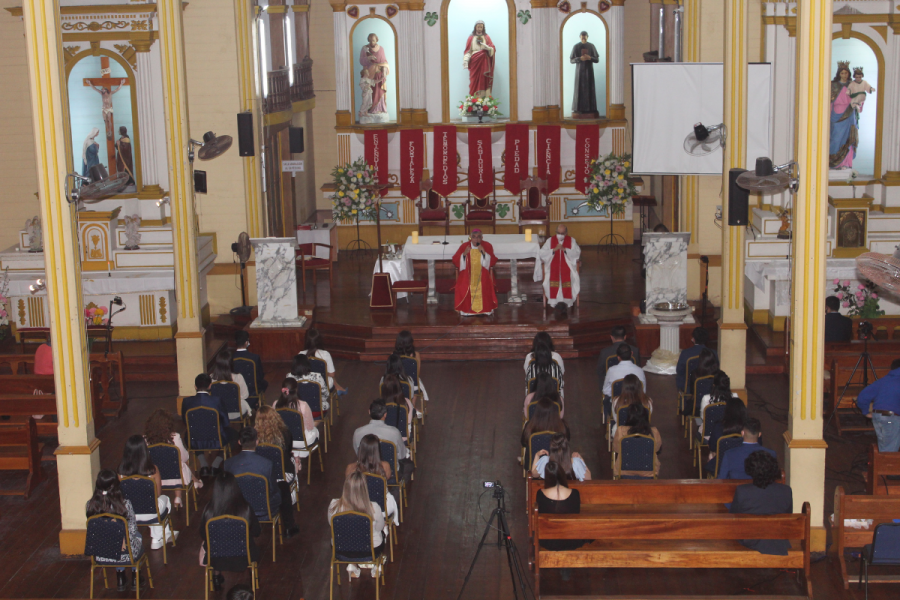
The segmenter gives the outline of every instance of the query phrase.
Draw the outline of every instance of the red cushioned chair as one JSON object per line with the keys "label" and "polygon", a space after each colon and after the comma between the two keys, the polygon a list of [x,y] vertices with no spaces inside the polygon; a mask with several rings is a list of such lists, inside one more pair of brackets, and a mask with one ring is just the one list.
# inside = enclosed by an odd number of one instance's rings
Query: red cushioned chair
{"label": "red cushioned chair", "polygon": [[551,198],[546,194],[547,180],[529,177],[522,181],[519,202],[519,233],[521,234],[526,226],[533,226],[544,227],[546,231],[545,235],[550,237]]}
{"label": "red cushioned chair", "polygon": [[464,218],[466,235],[469,235],[471,225],[477,227],[490,225],[492,229],[492,233],[496,233],[496,175],[492,170],[492,191],[491,196],[482,199],[474,198],[469,191],[465,205],[465,214]]}
{"label": "red cushioned chair", "polygon": [[[318,243],[307,243],[299,245],[296,251],[296,267],[302,270],[302,281],[304,293],[306,288],[306,274],[307,270],[312,271],[314,288],[317,284],[317,272],[320,270],[328,270],[329,288],[333,289],[333,274],[332,263],[330,259],[332,246],[330,245]],[[328,248],[328,258],[316,258],[316,247]]]}
{"label": "red cushioned chair", "polygon": [[423,235],[423,228],[426,226],[443,226],[445,230],[445,235],[449,235],[449,224],[450,220],[449,201],[442,197],[432,189],[434,182],[430,179],[420,182],[420,197],[416,205],[418,209],[418,232],[420,236]]}
{"label": "red cushioned chair", "polygon": [[423,310],[427,309],[427,299],[428,285],[427,281],[417,280],[401,280],[392,282],[391,291],[394,301],[394,307],[396,310],[397,302],[397,293],[407,293],[407,301],[411,304],[411,294],[422,293]]}

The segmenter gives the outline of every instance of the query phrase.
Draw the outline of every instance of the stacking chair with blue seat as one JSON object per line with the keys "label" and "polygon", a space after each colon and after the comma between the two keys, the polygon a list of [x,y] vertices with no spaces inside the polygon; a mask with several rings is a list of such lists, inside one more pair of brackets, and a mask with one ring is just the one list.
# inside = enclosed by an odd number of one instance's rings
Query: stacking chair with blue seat
{"label": "stacking chair with blue seat", "polygon": [[[380,583],[384,586],[384,568],[386,557],[383,552],[380,556],[375,556],[375,550],[372,538],[372,517],[363,513],[352,511],[347,511],[334,514],[331,520],[332,546],[332,556],[329,571],[329,578],[330,588],[329,599],[333,599],[333,585],[335,575],[340,586],[340,564],[374,564],[381,569]],[[380,584],[376,580],[376,600],[380,598]]]}
{"label": "stacking chair with blue seat", "polygon": [[249,524],[247,520],[241,517],[229,515],[222,515],[209,519],[206,523],[204,535],[206,540],[207,554],[207,564],[205,568],[205,600],[209,599],[209,591],[214,589],[214,569],[212,565],[213,559],[220,558],[233,558],[246,557],[248,567],[251,571],[251,584],[254,595],[259,586],[258,564],[252,560],[250,550],[250,541]]}
{"label": "stacking chair with blue seat", "polygon": [[[535,410],[540,400],[535,400],[530,402],[528,406],[528,416],[525,420],[526,422],[532,418]],[[556,405],[558,411],[562,413],[562,407],[559,402],[553,401],[553,404]]]}
{"label": "stacking chair with blue seat", "polygon": [[[292,480],[288,481],[286,471],[286,460],[290,460],[290,455],[286,457],[283,448],[279,445],[264,443],[258,443],[256,453],[268,459],[273,465],[273,474],[278,482],[287,482],[295,496],[299,494],[298,476],[294,475]],[[298,501],[296,505],[298,513],[300,510],[300,505]]]}
{"label": "stacking chair with blue seat", "polygon": [[[326,361],[320,358],[307,355],[311,371],[320,374],[325,382],[330,386],[327,370],[327,365]],[[339,394],[334,390],[329,387],[328,392],[332,409],[333,409],[338,416],[340,416],[339,407]]]}
{"label": "stacking chair with blue seat", "polygon": [[388,488],[397,488],[399,496],[398,506],[400,514],[400,522],[403,523],[403,508],[407,506],[407,502],[405,481],[400,478],[398,474],[399,461],[398,454],[398,450],[393,442],[384,440],[380,440],[380,452],[382,460],[386,462],[391,466],[392,470],[391,478],[387,481]]}
{"label": "stacking chair with blue seat", "polygon": [[[140,567],[145,566],[151,590],[153,585],[148,556],[143,550],[139,556],[134,556],[132,552],[131,541],[126,518],[122,516],[104,513],[88,517],[87,522],[84,554],[91,557],[90,598],[93,599],[94,579],[94,569],[101,569],[104,577],[104,587],[109,589],[106,568],[131,568],[135,570],[136,598],[140,598]],[[123,547],[127,550],[129,560],[120,562],[112,561],[97,561],[98,557],[103,559],[120,558],[124,552]]]}
{"label": "stacking chair with blue seat", "polygon": [[236,353],[232,361],[232,366],[233,372],[242,375],[248,388],[249,395],[247,401],[250,406],[255,412],[258,408],[260,403],[260,392],[257,386],[257,365],[252,359],[244,357],[240,357],[240,353]]}
{"label": "stacking chair with blue seat", "polygon": [[528,440],[528,444],[524,451],[522,463],[524,477],[527,477],[528,472],[532,469],[534,458],[537,453],[542,450],[546,450],[549,452],[551,440],[555,432],[551,431],[536,432],[531,434]]}
{"label": "stacking chair with blue seat", "polygon": [[242,428],[249,425],[249,417],[242,414],[241,408],[240,387],[235,381],[214,381],[210,387],[210,395],[215,396],[220,400],[223,408],[231,420],[240,420]]}
{"label": "stacking chair with blue seat", "polygon": [[691,375],[699,363],[699,356],[695,356],[687,359],[686,364],[684,384],[684,390],[678,390],[679,401],[676,405],[677,412],[681,415],[682,425],[684,425],[686,411],[693,401],[693,394],[690,385]]}
{"label": "stacking chair with blue seat", "polygon": [[214,451],[224,451],[224,458],[228,458],[230,446],[224,442],[224,437],[218,411],[209,407],[200,406],[189,409],[185,414],[185,420],[187,427],[187,449],[194,460],[194,470],[197,470],[196,454]]}
{"label": "stacking chair with blue seat", "polygon": [[246,473],[234,476],[241,490],[242,494],[259,520],[260,524],[272,524],[272,544],[273,562],[276,562],[276,527],[278,535],[278,543],[283,544],[280,514],[276,506],[273,512],[270,501],[268,481],[264,476],[252,473]]}
{"label": "stacking chair with blue seat", "polygon": [[419,375],[421,368],[420,359],[414,356],[401,355],[400,357],[404,371],[412,381],[414,388],[415,397],[409,397],[415,407],[421,405],[422,421],[424,425],[424,415],[427,414],[427,403],[424,402],[424,395],[421,390],[419,380]]}
{"label": "stacking chair with blue seat", "polygon": [[703,409],[700,417],[703,423],[703,436],[699,429],[694,435],[695,451],[693,459],[695,465],[700,465],[700,473],[699,477],[703,478],[702,471],[703,465],[701,453],[704,449],[708,449],[708,445],[704,437],[709,435],[715,423],[722,421],[724,417],[726,404],[725,402],[716,402],[708,405]]}
{"label": "stacking chair with blue seat", "polygon": [[[155,484],[152,478],[140,475],[133,475],[119,480],[123,497],[131,502],[135,515],[157,515],[147,520],[136,519],[137,527],[146,527],[159,526],[163,528],[163,548],[164,564],[167,564],[166,547],[166,531],[171,529],[170,513],[168,510],[162,513],[159,512],[158,501]],[[174,531],[171,540],[173,547],[176,545]]]}
{"label": "stacking chair with blue seat", "polygon": [[193,491],[194,511],[198,510],[197,491],[192,479],[188,481],[184,480],[179,449],[172,443],[161,443],[148,446],[151,459],[158,468],[161,480],[180,480],[182,484],[163,485],[161,490],[166,491],[181,490],[185,497],[184,504],[186,519],[186,525],[189,526],[190,504],[190,496]]}
{"label": "stacking chair with blue seat", "polygon": [[302,447],[296,450],[305,450],[308,454],[308,465],[307,472],[309,486],[311,478],[312,452],[318,452],[320,467],[320,471],[324,473],[322,455],[318,440],[311,444],[306,444],[305,435],[305,427],[302,413],[293,409],[285,408],[276,409],[291,432],[293,440],[301,443]]}
{"label": "stacking chair with blue seat", "polygon": [[[712,473],[707,472],[707,478],[713,479],[718,478],[721,463],[725,453],[731,449],[743,445],[743,436],[739,433],[733,433],[718,438],[716,446],[716,453],[714,469]],[[703,465],[701,465],[701,473],[700,477],[703,478],[702,473]]]}
{"label": "stacking chair with blue seat", "polygon": [[[619,471],[620,475],[623,471],[641,471],[652,472],[654,468],[655,440],[651,436],[639,434],[625,436],[621,441],[621,451],[616,458],[620,466]],[[618,475],[613,478],[618,479],[650,479],[657,477],[627,476]]]}
{"label": "stacking chair with blue seat", "polygon": [[393,516],[388,514],[386,500],[389,493],[388,488],[387,479],[381,475],[366,472],[368,473],[364,473],[370,501],[376,503],[385,515],[385,521],[388,526],[391,556],[390,554],[391,563],[394,560],[393,553],[394,544],[396,540],[396,527],[394,523]]}
{"label": "stacking chair with blue seat", "polygon": [[712,393],[714,382],[714,374],[697,378],[694,382],[693,392],[690,398],[689,407],[681,414],[684,418],[685,435],[689,440],[689,449],[693,451],[693,436],[690,434],[694,418],[700,418],[700,405],[704,396]]}
{"label": "stacking chair with blue seat", "polygon": [[[415,420],[410,415],[408,406],[404,401],[402,404],[390,403],[386,404],[387,412],[386,424],[396,428],[400,433],[402,438],[408,438],[408,448],[414,464],[416,464],[416,431]],[[408,431],[410,432],[408,437]]]}
{"label": "stacking chair with blue seat", "polygon": [[876,526],[872,544],[865,545],[860,556],[861,563],[860,578],[860,587],[865,580],[865,598],[868,599],[868,588],[869,578],[868,569],[869,565],[876,566],[900,566],[900,523],[881,523]]}
{"label": "stacking chair with blue seat", "polygon": [[[297,395],[299,399],[307,403],[315,419],[315,425],[323,424],[323,432],[321,437],[324,438],[324,445],[325,451],[327,454],[330,435],[329,411],[323,410],[322,398],[325,392],[317,382],[305,381],[297,381]],[[321,415],[316,419],[316,414]]]}
{"label": "stacking chair with blue seat", "polygon": [[[615,422],[617,427],[623,425],[627,417],[628,406],[618,406]],[[613,420],[607,420],[607,431],[608,451],[611,451],[613,438],[614,436],[612,429]],[[648,423],[652,418],[652,412],[648,412]]]}

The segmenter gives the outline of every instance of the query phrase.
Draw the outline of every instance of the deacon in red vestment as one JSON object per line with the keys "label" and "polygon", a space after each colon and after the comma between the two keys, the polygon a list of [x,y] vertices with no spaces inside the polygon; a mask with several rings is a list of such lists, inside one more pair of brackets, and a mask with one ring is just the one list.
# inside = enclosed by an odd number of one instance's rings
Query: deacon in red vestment
{"label": "deacon in red vestment", "polygon": [[469,95],[481,97],[490,97],[492,90],[496,50],[490,37],[486,34],[484,21],[477,21],[472,33],[468,38],[465,49],[463,67],[469,70]]}
{"label": "deacon in red vestment", "polygon": [[482,231],[475,229],[471,232],[470,241],[464,242],[459,248],[451,260],[458,270],[458,274],[455,288],[455,309],[465,316],[489,314],[498,306],[494,284],[490,269],[498,262],[491,244],[483,241]]}
{"label": "deacon in red vestment", "polygon": [[577,298],[580,291],[580,280],[577,268],[577,262],[580,257],[580,248],[575,240],[567,234],[567,228],[563,225],[559,225],[557,229],[557,235],[547,240],[541,250],[540,255],[544,269],[544,277],[543,286],[545,295],[549,303],[554,306],[561,302],[571,307]]}

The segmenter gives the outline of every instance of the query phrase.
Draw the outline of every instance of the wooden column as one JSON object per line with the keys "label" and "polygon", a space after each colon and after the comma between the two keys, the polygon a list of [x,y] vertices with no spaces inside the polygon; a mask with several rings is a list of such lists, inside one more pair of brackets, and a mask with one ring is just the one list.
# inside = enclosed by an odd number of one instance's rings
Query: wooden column
{"label": "wooden column", "polygon": [[57,405],[59,446],[56,451],[58,468],[61,518],[60,550],[63,555],[83,554],[86,527],[85,504],[92,494],[95,479],[100,467],[98,448],[92,417],[84,324],[81,267],[77,251],[76,214],[74,205],[68,204],[64,194],[68,158],[72,153],[65,128],[68,118],[59,11],[56,0],[34,0],[23,4],[23,8],[38,181],[44,243],[44,256]]}

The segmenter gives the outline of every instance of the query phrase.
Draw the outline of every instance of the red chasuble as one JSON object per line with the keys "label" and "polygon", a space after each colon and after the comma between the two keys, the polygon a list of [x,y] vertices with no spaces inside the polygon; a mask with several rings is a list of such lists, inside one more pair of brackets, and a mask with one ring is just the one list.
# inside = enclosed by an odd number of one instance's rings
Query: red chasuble
{"label": "red chasuble", "polygon": [[[557,298],[560,285],[562,285],[563,298],[572,299],[571,274],[570,268],[566,260],[565,254],[562,250],[554,254],[551,261],[550,272],[550,297],[554,299]],[[570,236],[566,235],[562,244],[565,249],[571,249],[572,240]],[[555,235],[551,240],[551,249],[555,249],[559,244],[558,238]]]}
{"label": "red chasuble", "polygon": [[[479,313],[488,313],[497,308],[498,304],[493,279],[490,270],[481,266],[480,259],[475,265],[471,259],[472,252],[466,258],[466,269],[460,270],[462,253],[471,246],[471,242],[464,242],[459,248],[453,257],[452,261],[455,267],[459,270],[455,288],[455,310],[470,314]],[[497,259],[491,244],[483,241],[479,249],[489,255],[491,268],[496,265]],[[476,282],[471,275],[473,269],[480,269],[480,276]],[[478,308],[479,300],[481,305],[480,310],[473,310],[473,304]]]}

